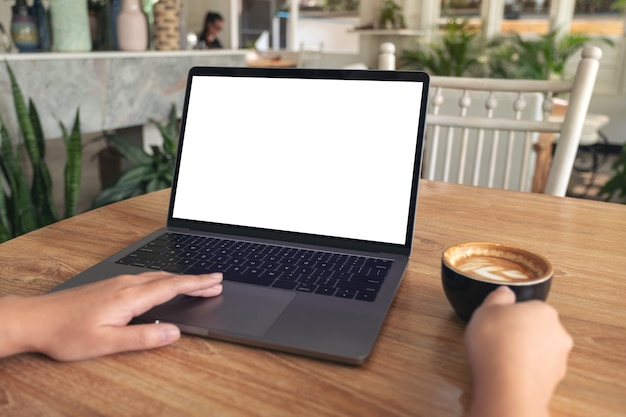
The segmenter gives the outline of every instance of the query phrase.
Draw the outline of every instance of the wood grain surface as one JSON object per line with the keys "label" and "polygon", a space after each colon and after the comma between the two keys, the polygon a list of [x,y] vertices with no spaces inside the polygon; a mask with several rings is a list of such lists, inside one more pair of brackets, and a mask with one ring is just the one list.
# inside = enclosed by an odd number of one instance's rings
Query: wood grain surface
{"label": "wood grain surface", "polygon": [[[448,305],[440,284],[440,255],[446,246],[465,241],[491,241],[513,244],[544,254],[554,264],[555,276],[548,302],[556,307],[575,341],[567,376],[557,390],[551,405],[553,417],[626,416],[626,207],[622,205],[423,181],[420,191],[412,257],[400,289],[370,360],[364,366],[354,367],[185,335],[173,346],[146,352],[122,354],[78,363],[58,363],[38,354],[25,354],[0,360],[0,415],[21,416],[462,416],[471,394],[470,376],[462,344],[464,326]],[[165,224],[169,192],[165,190],[91,211],[0,245],[0,294],[38,295]]]}

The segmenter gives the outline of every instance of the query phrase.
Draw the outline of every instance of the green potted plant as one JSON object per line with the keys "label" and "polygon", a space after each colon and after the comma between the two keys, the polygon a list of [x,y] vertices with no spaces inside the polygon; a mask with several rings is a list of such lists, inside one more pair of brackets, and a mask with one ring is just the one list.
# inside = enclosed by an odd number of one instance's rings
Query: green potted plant
{"label": "green potted plant", "polygon": [[468,19],[452,19],[448,20],[443,28],[443,33],[439,39],[424,48],[403,51],[400,60],[402,67],[406,69],[423,69],[432,75],[451,76],[479,76],[484,75],[483,50],[482,44],[478,29],[470,24]]}
{"label": "green potted plant", "polygon": [[615,198],[620,198],[626,205],[626,143],[622,148],[621,152],[613,163],[612,168],[614,172],[613,176],[600,188],[599,193],[605,196],[606,201],[611,201]]}
{"label": "green potted plant", "polygon": [[98,207],[128,198],[170,187],[173,176],[176,153],[176,146],[178,134],[178,122],[176,114],[176,106],[173,105],[169,114],[168,121],[164,124],[151,120],[157,127],[163,139],[162,147],[153,146],[151,155],[144,151],[142,147],[135,145],[116,135],[107,135],[106,139],[132,166],[119,177],[114,185],[103,190],[95,199],[93,206]]}
{"label": "green potted plant", "polygon": [[611,8],[620,12],[624,12],[626,9],[626,0],[616,0],[611,4]]}
{"label": "green potted plant", "polygon": [[495,78],[514,78],[544,80],[562,80],[566,78],[566,66],[567,62],[593,40],[605,43],[612,46],[614,42],[610,39],[605,37],[592,37],[585,34],[577,33],[559,34],[559,30],[553,30],[548,33],[532,39],[526,39],[517,33],[506,34],[495,38],[488,44],[487,49],[489,76]]}
{"label": "green potted plant", "polygon": [[326,0],[323,6],[324,10],[331,11],[358,11],[359,0]]}
{"label": "green potted plant", "polygon": [[[60,220],[52,195],[52,183],[49,170],[45,161],[45,140],[37,110],[33,101],[30,99],[27,106],[20,88],[11,67],[6,62],[6,68],[9,76],[16,115],[22,138],[11,139],[4,123],[0,124],[0,178],[2,189],[0,193],[0,242],[4,241]],[[64,217],[75,216],[80,187],[82,152],[79,111],[77,110],[72,130],[68,131],[62,123],[60,123],[63,138],[67,151],[67,159],[65,169]],[[24,167],[19,154],[25,150],[28,156],[30,167]],[[31,178],[31,185],[27,184]]]}
{"label": "green potted plant", "polygon": [[383,29],[401,29],[406,27],[403,14],[402,8],[392,0],[383,0],[383,5],[380,12],[379,19],[379,27]]}

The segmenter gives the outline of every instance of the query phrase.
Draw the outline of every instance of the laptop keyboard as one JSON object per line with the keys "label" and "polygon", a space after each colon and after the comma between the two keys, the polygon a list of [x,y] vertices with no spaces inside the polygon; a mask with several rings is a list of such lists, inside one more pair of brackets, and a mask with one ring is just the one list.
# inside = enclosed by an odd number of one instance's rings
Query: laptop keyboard
{"label": "laptop keyboard", "polygon": [[118,261],[116,263],[141,267],[152,270],[162,270],[175,273],[195,274],[222,272],[225,280],[297,291],[364,301],[374,301],[393,260],[373,258],[321,251],[299,249],[290,247],[166,232],[144,246]]}

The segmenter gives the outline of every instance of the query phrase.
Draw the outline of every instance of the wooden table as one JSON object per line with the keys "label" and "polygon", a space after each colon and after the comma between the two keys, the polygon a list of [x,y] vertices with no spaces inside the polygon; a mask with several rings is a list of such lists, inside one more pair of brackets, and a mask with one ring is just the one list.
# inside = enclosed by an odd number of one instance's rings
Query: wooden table
{"label": "wooden table", "polygon": [[[626,206],[604,203],[422,181],[412,260],[372,357],[363,367],[353,367],[195,337],[185,336],[173,346],[147,352],[122,354],[79,363],[58,363],[33,353],[0,360],[0,415],[21,416],[157,416],[331,416],[461,416],[470,397],[470,376],[462,344],[464,326],[454,315],[445,298],[440,283],[440,255],[445,246],[463,241],[482,240],[516,244],[545,254],[553,262],[556,273],[548,301],[560,311],[564,324],[574,337],[575,346],[570,358],[568,375],[556,391],[552,404],[553,417],[625,416],[626,409]],[[165,223],[168,191],[162,191],[92,211],[13,240],[0,246],[0,294],[40,294]]]}

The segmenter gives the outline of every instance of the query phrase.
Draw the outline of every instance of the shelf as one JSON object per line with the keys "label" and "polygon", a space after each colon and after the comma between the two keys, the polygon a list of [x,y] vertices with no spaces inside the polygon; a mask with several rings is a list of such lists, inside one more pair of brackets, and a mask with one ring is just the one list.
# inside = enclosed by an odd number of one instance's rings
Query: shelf
{"label": "shelf", "polygon": [[165,51],[150,50],[134,52],[124,51],[96,51],[74,52],[37,52],[27,53],[13,52],[0,54],[0,60],[13,61],[32,61],[55,60],[86,60],[101,59],[156,58],[177,58],[207,56],[224,56],[240,58],[246,56],[247,50],[236,50],[220,49],[218,50],[187,50]]}
{"label": "shelf", "polygon": [[355,33],[360,35],[373,36],[420,36],[424,35],[424,31],[415,29],[353,29],[348,31],[351,33]]}

